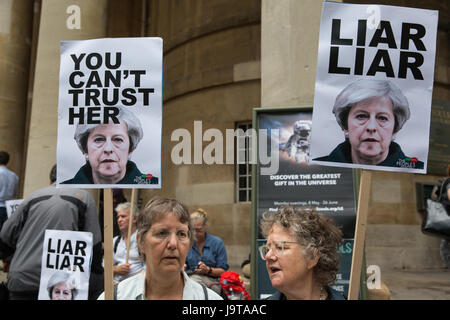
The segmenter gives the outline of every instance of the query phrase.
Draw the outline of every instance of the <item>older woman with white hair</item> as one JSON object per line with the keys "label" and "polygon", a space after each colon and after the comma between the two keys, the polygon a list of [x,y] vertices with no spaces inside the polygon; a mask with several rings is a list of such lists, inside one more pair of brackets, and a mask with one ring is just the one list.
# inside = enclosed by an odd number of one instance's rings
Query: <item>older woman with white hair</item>
{"label": "older woman with white hair", "polygon": [[406,157],[399,144],[393,141],[397,132],[401,129],[410,116],[409,102],[399,88],[391,82],[386,80],[360,79],[350,84],[340,92],[335,101],[333,112],[339,125],[344,133],[345,141],[341,143],[327,156],[320,157],[313,160],[395,167],[405,167],[419,169],[423,169],[424,163],[413,157]]}
{"label": "older woman with white hair", "polygon": [[78,124],[74,136],[78,146],[86,160],[86,164],[82,166],[73,178],[62,183],[65,184],[158,184],[158,178],[154,176],[143,175],[134,162],[130,160],[131,155],[144,135],[139,119],[128,108],[120,106],[116,106],[118,113],[115,117],[119,123],[95,124]]}

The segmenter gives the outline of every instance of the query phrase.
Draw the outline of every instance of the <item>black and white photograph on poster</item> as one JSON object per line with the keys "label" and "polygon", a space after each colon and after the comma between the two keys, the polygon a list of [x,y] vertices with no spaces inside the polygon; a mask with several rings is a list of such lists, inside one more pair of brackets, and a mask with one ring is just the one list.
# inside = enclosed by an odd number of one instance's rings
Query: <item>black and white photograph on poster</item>
{"label": "black and white photograph on poster", "polygon": [[161,188],[161,148],[162,126],[162,38],[111,38],[76,41],[61,41],[61,52],[59,91],[57,157],[57,186],[91,188]]}
{"label": "black and white photograph on poster", "polygon": [[422,173],[426,173],[429,145],[429,137],[438,15],[438,11],[379,5],[360,5],[324,2],[320,30],[310,154],[311,163],[324,165],[377,170]]}
{"label": "black and white photograph on poster", "polygon": [[41,274],[38,300],[87,300],[89,289],[90,265],[92,254],[92,233],[87,232],[51,230],[46,230],[43,246],[43,252],[41,266]]}
{"label": "black and white photograph on poster", "polygon": [[[353,170],[348,168],[342,168],[308,164],[310,141],[310,132],[312,128],[312,108],[290,107],[279,111],[275,110],[267,111],[263,109],[257,113],[257,128],[266,130],[269,132],[274,129],[279,130],[279,134],[270,136],[269,140],[277,136],[279,140],[274,143],[267,140],[267,145],[279,145],[279,169],[276,174],[268,175],[262,174],[260,165],[258,169],[257,205],[256,214],[256,244],[258,248],[265,245],[266,241],[261,228],[261,219],[277,212],[280,208],[285,206],[314,208],[319,213],[332,219],[341,231],[344,241],[339,248],[339,269],[336,275],[336,280],[332,286],[336,291],[348,296],[352,251],[348,244],[353,242],[356,220],[356,209]],[[257,259],[257,278],[258,298],[265,298],[273,294],[275,290],[271,283],[267,269],[266,262],[258,254]]]}

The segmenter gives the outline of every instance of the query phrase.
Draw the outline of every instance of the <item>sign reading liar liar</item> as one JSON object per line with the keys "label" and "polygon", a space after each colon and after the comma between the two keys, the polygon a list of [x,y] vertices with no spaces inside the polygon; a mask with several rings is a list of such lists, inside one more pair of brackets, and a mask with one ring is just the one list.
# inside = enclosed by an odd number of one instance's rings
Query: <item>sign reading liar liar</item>
{"label": "sign reading liar liar", "polygon": [[41,276],[38,300],[87,300],[89,287],[90,265],[92,254],[92,233],[87,232],[51,230],[46,230],[43,246],[43,252],[41,266]]}
{"label": "sign reading liar liar", "polygon": [[365,169],[403,172],[426,173],[428,154],[432,91],[433,86],[438,16],[438,11],[379,5],[362,5],[325,2],[323,7],[319,39],[319,44],[310,151],[311,162],[316,164]]}

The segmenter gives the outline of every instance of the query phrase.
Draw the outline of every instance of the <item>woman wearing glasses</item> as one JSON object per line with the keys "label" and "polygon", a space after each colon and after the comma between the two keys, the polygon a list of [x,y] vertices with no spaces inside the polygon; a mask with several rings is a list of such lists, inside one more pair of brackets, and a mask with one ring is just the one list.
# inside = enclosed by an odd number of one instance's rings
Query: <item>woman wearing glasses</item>
{"label": "woman wearing glasses", "polygon": [[266,262],[266,266],[272,285],[279,291],[267,299],[272,300],[344,300],[344,296],[329,286],[336,280],[336,274],[339,268],[339,258],[338,251],[339,245],[342,241],[342,233],[335,225],[332,219],[326,217],[310,209],[283,207],[274,214],[265,214],[261,221],[262,234],[267,238],[266,245],[259,247],[260,255]]}
{"label": "woman wearing glasses", "polygon": [[[145,208],[138,217],[137,226],[137,241],[141,258],[145,264],[145,271],[120,282],[116,288],[115,299],[122,300],[221,300],[220,295],[190,279],[183,270],[187,253],[193,242],[193,234],[188,210],[184,205],[176,200],[159,197],[155,197],[148,202]],[[104,299],[103,293],[99,299]]]}
{"label": "woman wearing glasses", "polygon": [[207,233],[207,213],[202,209],[200,208],[191,213],[190,219],[194,228],[195,236],[195,241],[191,249],[189,250],[186,261],[186,271],[191,274],[190,278],[209,287],[219,294],[221,290],[220,284],[218,279],[222,273],[228,270],[229,266],[227,260],[227,255],[225,246],[221,238]]}

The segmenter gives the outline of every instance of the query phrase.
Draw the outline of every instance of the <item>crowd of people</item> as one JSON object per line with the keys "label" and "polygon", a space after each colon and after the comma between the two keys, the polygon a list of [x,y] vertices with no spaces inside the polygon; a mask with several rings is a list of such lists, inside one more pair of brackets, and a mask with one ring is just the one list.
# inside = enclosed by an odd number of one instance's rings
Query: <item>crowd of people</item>
{"label": "crowd of people", "polygon": [[[119,231],[113,240],[114,299],[123,300],[179,299],[188,300],[218,300],[228,298],[221,291],[220,278],[229,268],[225,244],[221,238],[208,233],[208,213],[200,208],[190,213],[187,207],[178,200],[161,197],[153,197],[142,210],[132,210],[132,206],[121,193],[121,202],[115,206],[116,221]],[[38,300],[44,235],[46,229],[81,231],[91,232],[93,236],[93,253],[90,274],[88,299],[105,299],[104,282],[103,242],[100,227],[100,219],[95,201],[89,193],[80,189],[56,187],[56,164],[49,173],[50,186],[37,190],[26,198],[10,218],[6,219],[0,231],[0,257],[8,274],[7,286],[10,300]],[[335,281],[339,263],[338,247],[342,241],[342,234],[333,221],[311,209],[303,208],[282,207],[275,213],[265,214],[261,221],[262,232],[267,238],[267,243],[258,249],[265,262],[272,286],[278,291],[268,299],[280,300],[291,299],[345,300],[343,295],[332,289],[330,285]],[[77,294],[77,288],[67,283],[68,274],[59,272],[48,281],[47,289],[50,300],[73,300]],[[4,153],[0,153],[0,173],[7,177],[8,185],[0,187],[2,204],[17,195],[18,177],[3,168],[6,164]]]}

